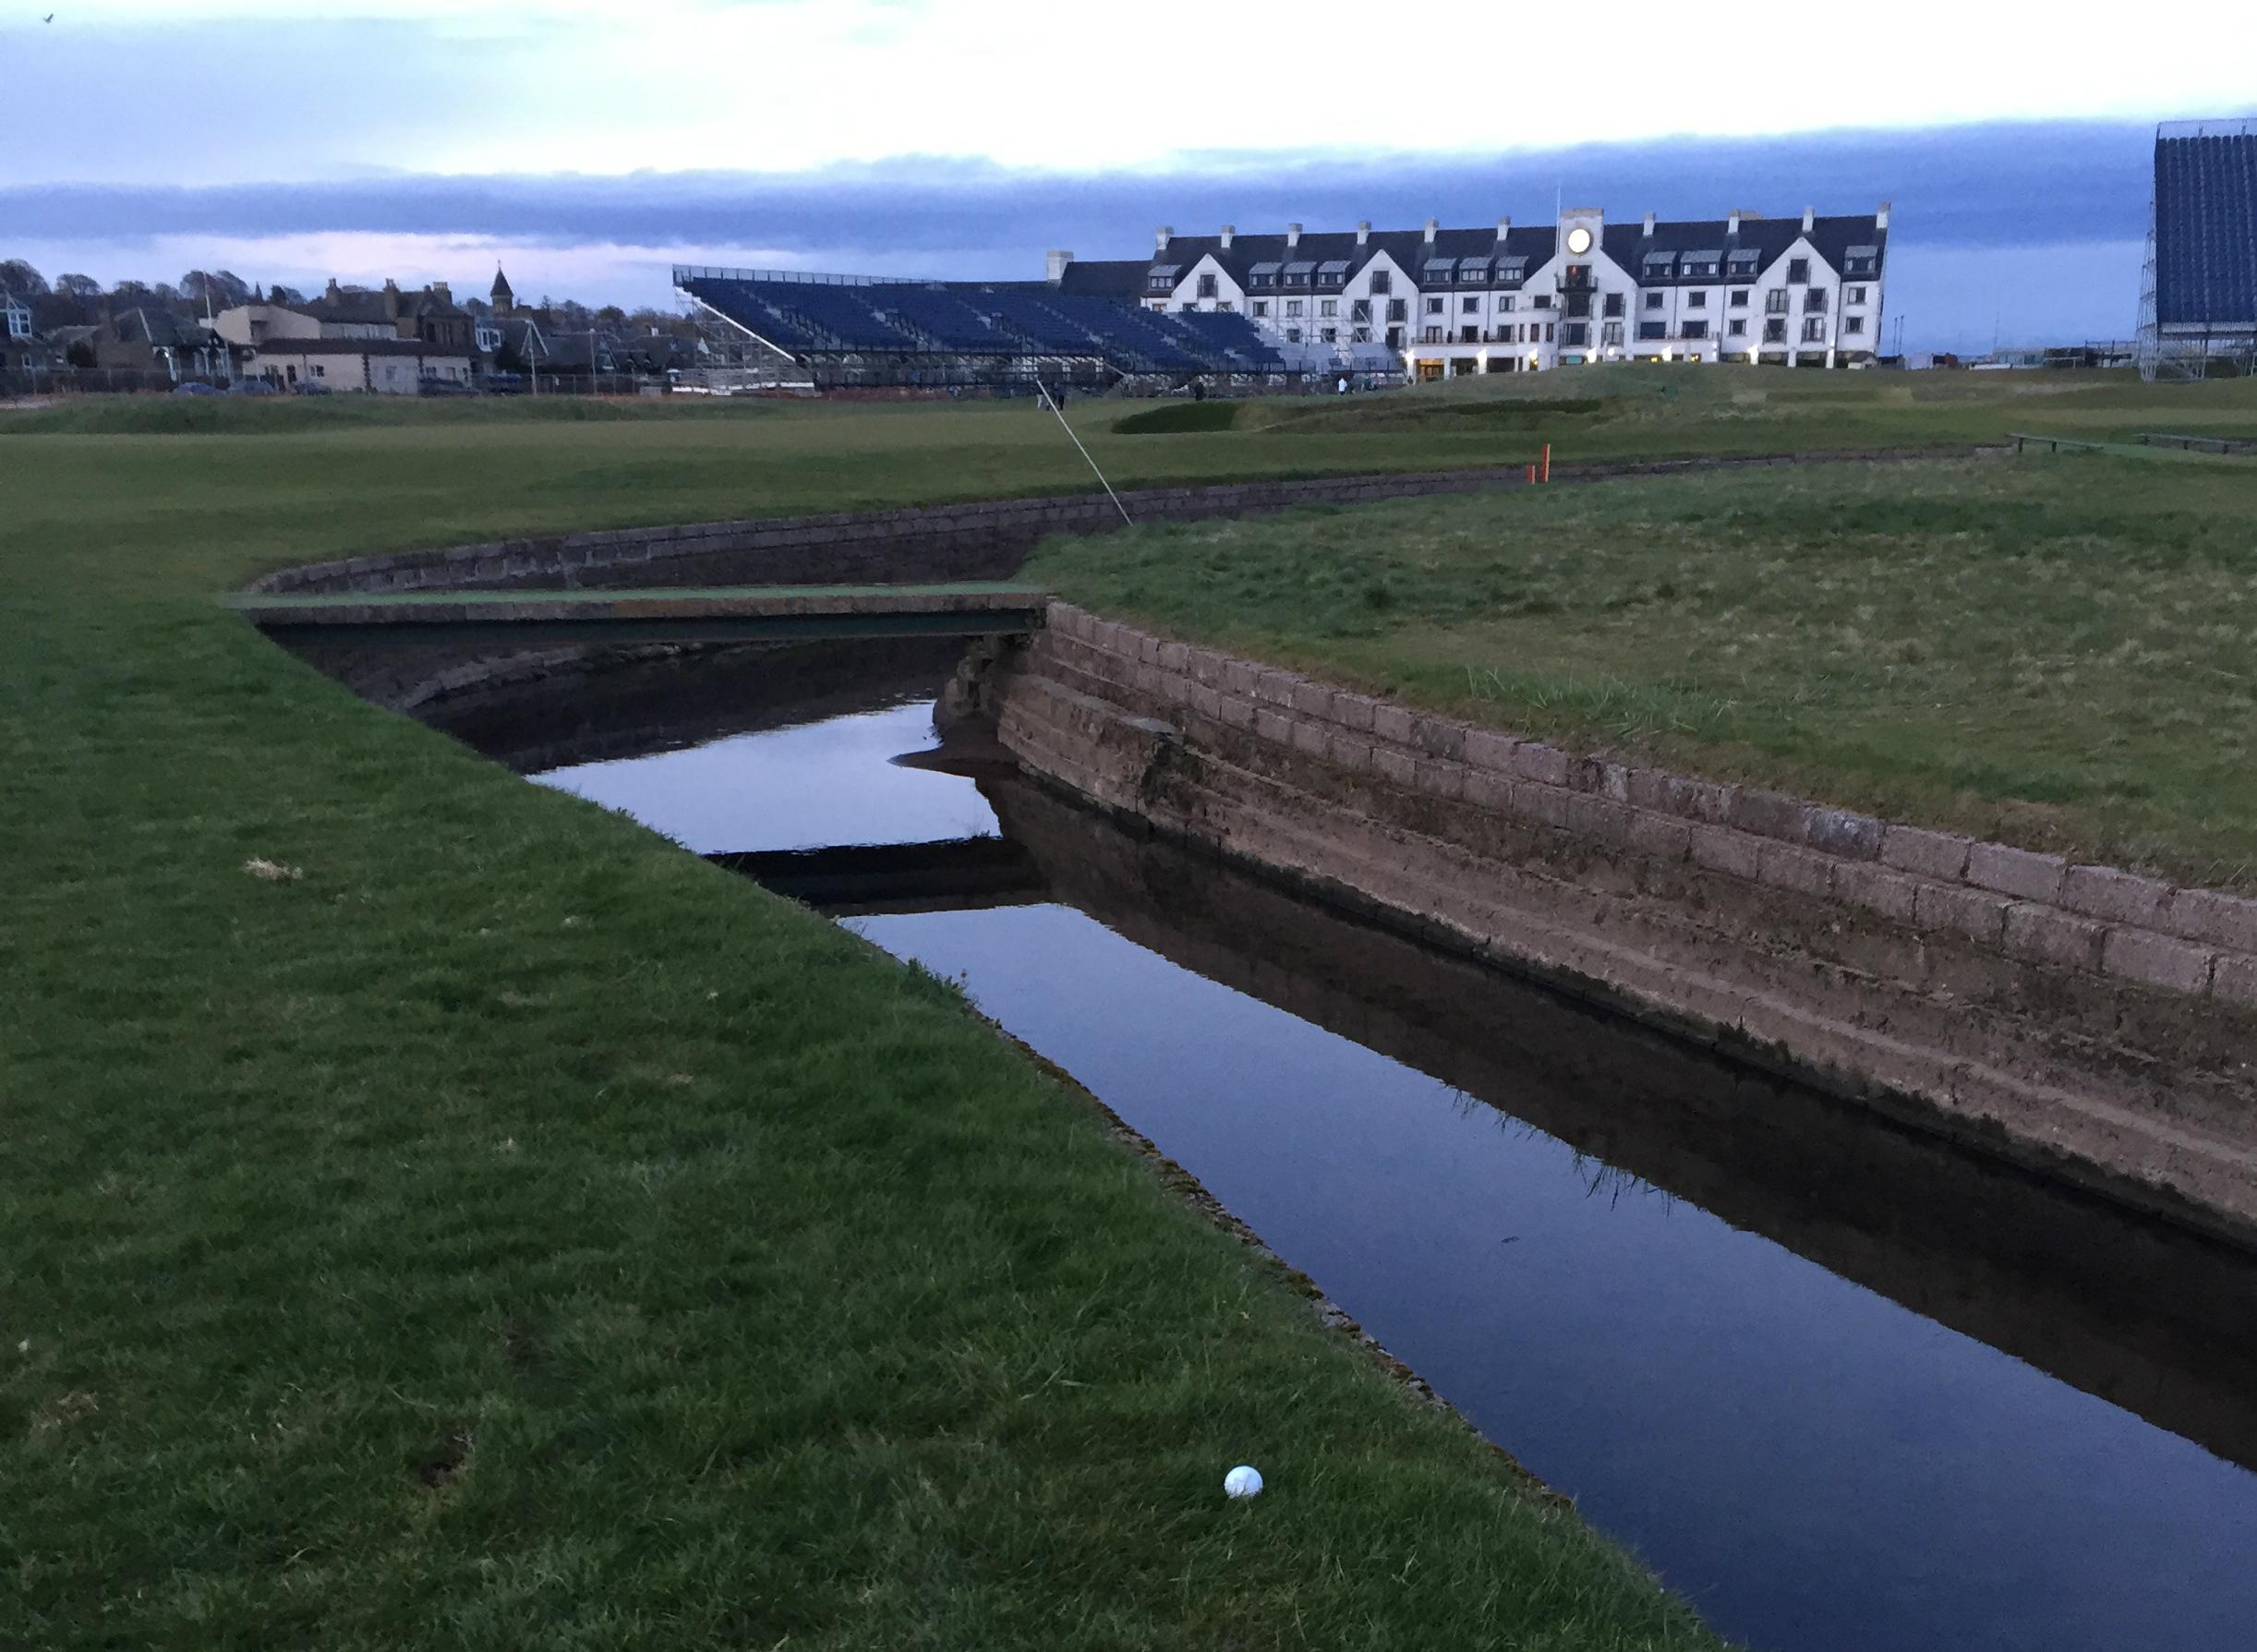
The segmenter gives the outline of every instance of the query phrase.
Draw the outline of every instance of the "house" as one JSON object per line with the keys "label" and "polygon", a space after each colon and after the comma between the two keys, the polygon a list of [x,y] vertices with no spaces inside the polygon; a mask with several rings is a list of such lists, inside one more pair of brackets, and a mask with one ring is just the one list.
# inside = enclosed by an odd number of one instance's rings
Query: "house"
{"label": "house", "polygon": [[330,391],[412,395],[420,392],[428,380],[469,386],[474,379],[470,351],[428,344],[420,340],[392,336],[341,337],[272,336],[250,347],[245,363],[247,374],[280,388],[316,387]]}
{"label": "house", "polygon": [[271,302],[256,301],[222,310],[211,321],[212,329],[232,344],[245,349],[263,344],[271,339],[312,338],[323,336],[321,323],[307,310]]}
{"label": "house", "polygon": [[229,344],[203,322],[155,307],[139,307],[117,313],[94,328],[91,336],[95,364],[103,368],[163,375],[175,383],[189,379],[219,380],[230,376],[234,356]]}
{"label": "house", "polygon": [[0,293],[0,344],[18,345],[27,344],[34,335],[34,316],[29,302],[11,292]]}
{"label": "house", "polygon": [[320,297],[303,308],[318,323],[320,336],[334,338],[391,338],[412,341],[438,349],[468,355],[475,347],[472,318],[453,302],[447,282],[433,283],[422,290],[404,292],[393,280],[387,279],[380,290],[345,289],[332,278]]}

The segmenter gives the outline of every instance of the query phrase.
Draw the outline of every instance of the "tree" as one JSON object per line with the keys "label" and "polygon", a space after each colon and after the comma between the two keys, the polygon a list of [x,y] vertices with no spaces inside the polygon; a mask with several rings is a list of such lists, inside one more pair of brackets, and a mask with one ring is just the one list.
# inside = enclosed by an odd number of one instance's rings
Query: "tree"
{"label": "tree", "polygon": [[84,273],[66,272],[56,276],[54,285],[57,294],[82,300],[91,300],[101,296],[103,290],[100,283]]}
{"label": "tree", "polygon": [[26,296],[44,296],[51,289],[38,270],[27,261],[19,259],[0,259],[0,290]]}
{"label": "tree", "polygon": [[617,325],[624,323],[627,318],[625,313],[618,305],[604,306],[596,311],[594,318],[597,321],[609,324]]}
{"label": "tree", "polygon": [[146,283],[136,280],[128,279],[118,282],[111,290],[111,296],[121,306],[139,305],[153,301],[157,295]]}
{"label": "tree", "polygon": [[269,291],[269,303],[286,306],[298,306],[307,303],[305,296],[296,289],[278,283],[272,286]]}
{"label": "tree", "polygon": [[505,336],[495,356],[494,364],[496,370],[522,375],[525,369],[525,360],[513,338]]}
{"label": "tree", "polygon": [[230,271],[208,271],[195,269],[183,276],[179,284],[180,294],[189,302],[199,307],[208,304],[214,309],[231,307],[247,301],[249,287]]}
{"label": "tree", "polygon": [[72,368],[82,370],[91,370],[97,364],[95,351],[85,339],[72,342],[66,353],[66,358]]}

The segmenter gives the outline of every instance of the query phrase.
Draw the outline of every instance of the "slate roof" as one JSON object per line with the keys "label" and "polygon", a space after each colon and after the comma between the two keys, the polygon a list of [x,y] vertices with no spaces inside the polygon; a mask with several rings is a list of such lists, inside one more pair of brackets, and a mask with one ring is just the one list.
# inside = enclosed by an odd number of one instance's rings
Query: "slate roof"
{"label": "slate roof", "polygon": [[225,348],[223,342],[199,321],[187,320],[163,308],[142,307],[118,313],[112,326],[117,343],[145,343],[154,347],[183,349]]}
{"label": "slate roof", "polygon": [[2257,126],[2238,133],[2157,138],[2154,153],[2154,219],[2156,271],[2156,319],[2161,324],[2247,323],[2257,319]]}
{"label": "slate roof", "polygon": [[254,347],[258,354],[278,356],[408,356],[465,357],[471,353],[467,347],[439,345],[416,340],[390,337],[360,338],[317,337],[313,338],[272,338]]}
{"label": "slate roof", "polygon": [[[1780,258],[1798,238],[1806,238],[1835,272],[1852,279],[1878,277],[1885,263],[1888,235],[1873,214],[1817,216],[1806,235],[1799,214],[1776,218],[1742,216],[1737,234],[1732,232],[1729,220],[1658,222],[1650,237],[1645,234],[1642,221],[1604,224],[1600,243],[1608,256],[1644,285],[1710,284],[1733,280],[1751,280]],[[1717,274],[1684,273],[1684,255],[1693,252],[1722,255]],[[1662,252],[1676,255],[1669,271],[1648,280],[1645,272],[1647,254]],[[1872,267],[1853,272],[1846,266],[1851,247],[1871,248]],[[1754,270],[1735,274],[1732,253],[1752,251],[1757,255]]]}
{"label": "slate roof", "polygon": [[1107,297],[1122,299],[1132,298],[1143,293],[1151,259],[1075,260],[1065,267],[1057,290],[1069,295]]}
{"label": "slate roof", "polygon": [[[1502,248],[1493,225],[1469,229],[1438,229],[1430,244],[1422,229],[1372,232],[1360,247],[1354,231],[1303,233],[1290,249],[1284,235],[1238,234],[1225,249],[1217,235],[1177,235],[1153,259],[1067,266],[1060,290],[1127,298],[1146,295],[1154,267],[1172,265],[1186,275],[1204,257],[1213,257],[1244,290],[1310,291],[1307,271],[1329,264],[1342,267],[1351,280],[1382,251],[1421,288],[1430,260],[1524,259],[1519,275],[1480,267],[1454,284],[1513,287],[1560,251],[1557,226],[1548,223],[1511,228]],[[1738,234],[1730,233],[1728,220],[1658,223],[1649,239],[1640,220],[1604,225],[1601,244],[1607,255],[1641,281],[1647,252],[1673,253],[1670,274],[1655,284],[1720,282],[1731,278],[1732,251],[1757,253],[1756,271],[1768,268],[1803,232],[1800,213],[1775,219],[1743,215]],[[1885,262],[1887,234],[1873,214],[1816,217],[1807,237],[1820,256],[1842,274],[1850,247],[1871,248],[1872,265],[1861,273],[1877,278]],[[1690,250],[1718,255],[1718,274],[1684,277],[1681,256]],[[1254,289],[1249,279],[1257,264],[1281,266],[1276,285]]]}

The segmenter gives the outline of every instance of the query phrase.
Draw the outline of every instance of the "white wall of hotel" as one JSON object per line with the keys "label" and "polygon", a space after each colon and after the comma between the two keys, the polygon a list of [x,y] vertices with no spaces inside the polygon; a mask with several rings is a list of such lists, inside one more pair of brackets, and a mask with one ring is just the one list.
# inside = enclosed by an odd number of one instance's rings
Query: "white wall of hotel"
{"label": "white wall of hotel", "polygon": [[[1598,360],[1766,361],[1793,366],[1861,366],[1881,351],[1885,260],[1874,274],[1846,277],[1803,235],[1750,276],[1721,268],[1715,283],[1643,285],[1604,251],[1603,213],[1577,208],[1559,216],[1553,256],[1531,268],[1518,288],[1420,290],[1415,275],[1382,250],[1334,293],[1248,293],[1211,253],[1182,269],[1173,289],[1144,301],[1153,310],[1236,311],[1249,315],[1273,343],[1350,365],[1354,327],[1369,326],[1372,341],[1384,342],[1390,325],[1404,328],[1403,371],[1437,362],[1444,374],[1541,369]],[[1589,265],[1594,288],[1587,344],[1565,343],[1563,283],[1569,264]],[[1589,249],[1578,257],[1565,251],[1572,230],[1590,231]],[[1607,315],[1607,295],[1620,295],[1620,315]],[[1807,280],[1789,279],[1803,259]],[[1389,304],[1401,304],[1400,320],[1390,320]]]}

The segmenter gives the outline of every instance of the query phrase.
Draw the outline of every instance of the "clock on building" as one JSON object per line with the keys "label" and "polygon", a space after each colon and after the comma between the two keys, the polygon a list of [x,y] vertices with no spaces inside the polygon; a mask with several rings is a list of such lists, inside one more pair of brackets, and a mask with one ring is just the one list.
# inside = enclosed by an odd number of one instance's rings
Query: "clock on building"
{"label": "clock on building", "polygon": [[1569,231],[1566,239],[1567,249],[1572,254],[1580,256],[1588,252],[1592,245],[1592,234],[1587,226],[1578,225]]}

